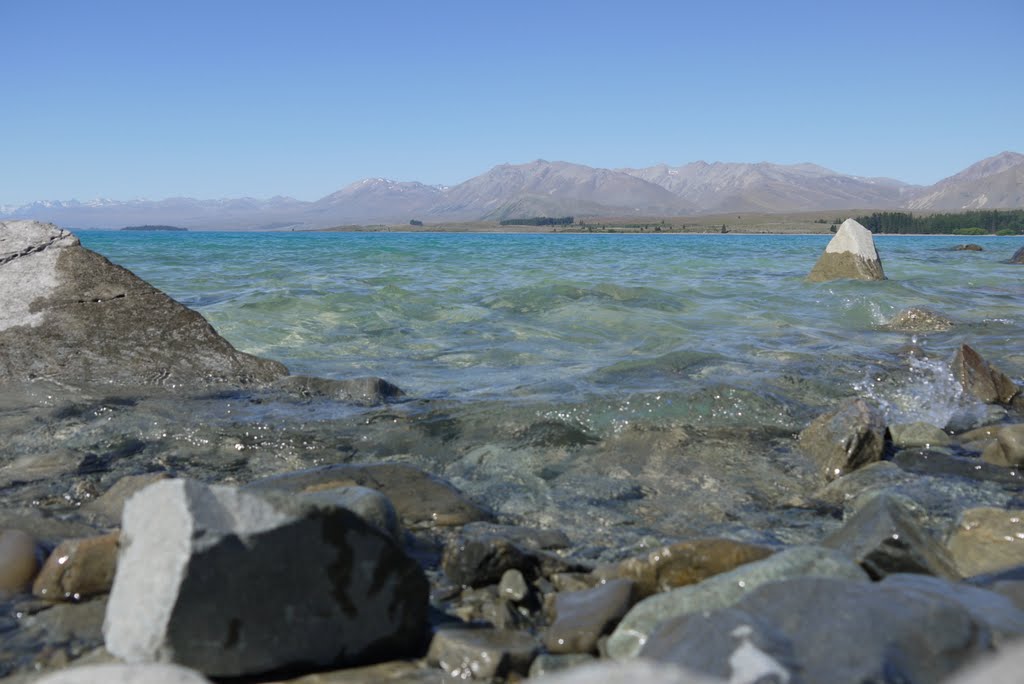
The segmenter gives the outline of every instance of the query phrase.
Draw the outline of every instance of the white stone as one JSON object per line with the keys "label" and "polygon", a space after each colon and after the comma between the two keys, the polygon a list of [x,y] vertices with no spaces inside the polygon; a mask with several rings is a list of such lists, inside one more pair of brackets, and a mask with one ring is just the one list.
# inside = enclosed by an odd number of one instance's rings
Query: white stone
{"label": "white stone", "polygon": [[846,252],[854,254],[870,261],[877,261],[879,258],[873,242],[872,233],[865,227],[850,217],[843,222],[832,239],[828,244],[825,251],[829,253],[841,253]]}
{"label": "white stone", "polygon": [[97,664],[74,667],[52,673],[37,680],[37,684],[210,684],[209,680],[201,674],[193,670],[172,664]]}

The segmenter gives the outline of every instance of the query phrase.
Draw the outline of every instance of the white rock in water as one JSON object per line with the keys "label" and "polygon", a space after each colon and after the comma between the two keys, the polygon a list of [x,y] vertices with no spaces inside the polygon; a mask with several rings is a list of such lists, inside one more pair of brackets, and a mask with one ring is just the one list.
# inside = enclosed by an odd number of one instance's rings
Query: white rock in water
{"label": "white rock in water", "polygon": [[852,218],[843,222],[808,276],[808,281],[819,282],[845,278],[864,280],[885,280],[880,258],[875,248],[871,232]]}
{"label": "white rock in water", "polygon": [[343,666],[416,654],[425,640],[429,588],[422,569],[387,535],[344,508],[262,495],[225,486],[209,486],[189,480],[162,480],[131,496],[124,508],[120,555],[104,623],[105,646],[113,654],[130,663],[173,661],[215,677],[264,673],[285,668]]}

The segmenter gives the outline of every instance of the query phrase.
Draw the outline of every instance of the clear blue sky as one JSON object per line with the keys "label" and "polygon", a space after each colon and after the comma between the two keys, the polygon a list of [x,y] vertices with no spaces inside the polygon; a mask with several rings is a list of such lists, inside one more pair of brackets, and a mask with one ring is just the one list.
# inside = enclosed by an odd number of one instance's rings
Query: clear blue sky
{"label": "clear blue sky", "polygon": [[932,183],[984,157],[1009,149],[1024,152],[1024,2],[1017,0],[805,2],[774,1],[445,1],[371,2],[321,1],[0,1],[0,205],[50,199],[273,196],[316,199],[360,178],[376,176],[453,185],[498,164],[544,158],[607,167],[712,161],[815,162],[845,173],[890,176],[914,183]]}

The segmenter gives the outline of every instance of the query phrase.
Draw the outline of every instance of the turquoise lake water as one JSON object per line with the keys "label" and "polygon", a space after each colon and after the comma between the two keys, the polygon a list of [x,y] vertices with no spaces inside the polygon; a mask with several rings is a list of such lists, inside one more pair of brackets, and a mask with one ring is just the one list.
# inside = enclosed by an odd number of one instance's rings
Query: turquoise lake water
{"label": "turquoise lake water", "polygon": [[[980,252],[951,251],[964,237],[876,237],[888,281],[809,284],[804,279],[828,241],[828,236],[155,233],[81,231],[82,242],[200,312],[237,348],[284,362],[293,373],[336,378],[378,375],[405,389],[407,399],[380,407],[356,407],[325,399],[298,399],[273,392],[132,400],[106,400],[67,409],[41,398],[38,416],[12,417],[14,452],[45,459],[55,444],[70,454],[115,454],[101,480],[156,467],[211,481],[239,481],[332,462],[405,462],[445,477],[508,522],[563,528],[586,557],[616,558],[650,542],[713,534],[784,543],[815,541],[840,521],[800,502],[821,487],[821,477],[799,451],[794,435],[843,396],[863,395],[881,404],[890,422],[968,423],[985,410],[960,395],[947,363],[963,341],[1019,381],[1024,373],[1024,267],[1004,263],[1020,245],[1020,238],[970,238],[985,248]],[[885,326],[901,309],[929,307],[957,321],[953,330],[916,334],[889,331]],[[983,488],[954,495],[995,506],[1008,494]],[[43,497],[34,488],[16,496]]]}

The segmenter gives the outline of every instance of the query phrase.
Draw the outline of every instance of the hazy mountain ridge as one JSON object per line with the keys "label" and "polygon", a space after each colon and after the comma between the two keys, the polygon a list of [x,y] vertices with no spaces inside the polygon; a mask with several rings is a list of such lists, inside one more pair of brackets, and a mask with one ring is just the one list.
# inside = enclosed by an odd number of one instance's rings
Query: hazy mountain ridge
{"label": "hazy mountain ridge", "polygon": [[730,212],[780,213],[836,209],[904,209],[918,211],[951,211],[986,208],[1024,208],[1024,154],[1004,152],[974,164],[955,175],[928,187],[910,185],[890,178],[867,178],[842,174],[814,164],[731,163],[699,161],[676,167],[661,164],[639,169],[601,169],[567,162],[538,160],[523,164],[503,164],[452,187],[377,178],[358,181],[311,203],[287,197],[202,200],[179,197],[157,200],[41,201],[18,207],[0,206],[0,218],[34,218],[73,228],[105,227],[114,228],[134,224],[164,224],[203,229],[317,228],[350,223],[405,223],[410,220],[443,221],[495,220],[533,216],[675,216]]}

